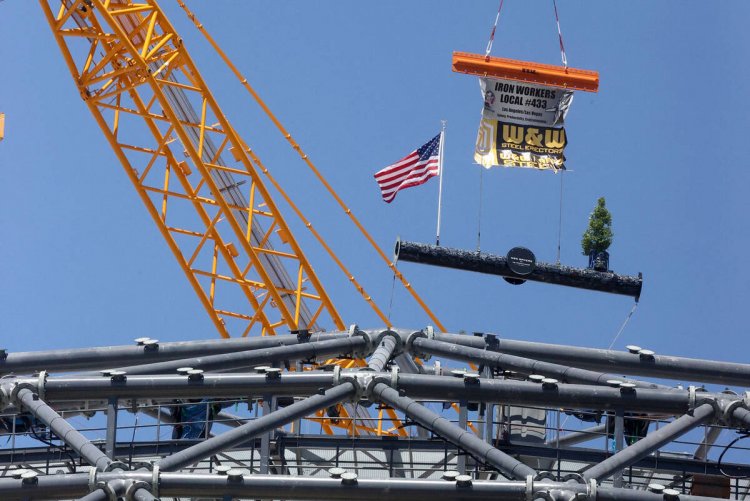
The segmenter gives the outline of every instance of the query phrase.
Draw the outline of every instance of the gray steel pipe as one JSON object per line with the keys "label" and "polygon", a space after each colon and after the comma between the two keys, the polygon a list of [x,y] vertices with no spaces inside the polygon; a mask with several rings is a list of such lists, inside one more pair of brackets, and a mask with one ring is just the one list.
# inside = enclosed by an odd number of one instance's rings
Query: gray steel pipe
{"label": "gray steel pipe", "polygon": [[[663,355],[642,355],[619,351],[578,347],[498,338],[496,347],[491,348],[500,352],[528,358],[593,370],[610,371],[632,375],[741,386],[750,387],[750,365]],[[478,338],[464,335],[453,335],[452,342],[476,347]],[[443,340],[445,335],[435,335],[436,339]]]}
{"label": "gray steel pipe", "polygon": [[[596,501],[664,501],[666,496],[661,493],[656,493],[643,490],[635,490],[630,488],[597,487]],[[719,498],[687,495],[685,494],[679,494],[679,501],[719,501],[724,498]]]}
{"label": "gray steel pipe", "polygon": [[197,378],[183,375],[133,376],[120,380],[102,376],[96,377],[82,377],[72,376],[49,378],[44,384],[45,397],[50,401],[56,401],[104,398],[174,398],[231,397],[268,394],[297,396],[315,394],[321,388],[329,388],[333,383],[333,372],[311,371],[302,373],[282,373],[278,378],[271,378],[264,374],[205,374]]}
{"label": "gray steel pipe", "polygon": [[482,462],[492,466],[511,478],[518,479],[524,479],[529,475],[535,476],[537,472],[533,469],[492,446],[472,433],[459,427],[415,401],[407,397],[400,396],[398,391],[383,383],[376,383],[371,390],[370,397],[401,411],[407,416],[426,428],[462,449]]}
{"label": "gray steel pipe", "polygon": [[134,501],[159,501],[159,499],[157,498],[150,492],[143,488],[139,488],[135,490],[132,496]]}
{"label": "gray steel pipe", "polygon": [[329,500],[413,501],[419,499],[429,499],[433,501],[478,500],[524,501],[526,497],[526,482],[512,482],[472,480],[466,485],[459,485],[455,481],[415,479],[374,479],[358,478],[353,482],[335,478],[314,478],[299,476],[246,475],[241,479],[231,480],[226,477],[210,477],[181,474],[164,474],[159,491],[164,496],[195,496],[214,497],[221,494],[244,499],[274,499]]}
{"label": "gray steel pipe", "polygon": [[528,274],[520,275],[511,270],[506,257],[482,252],[451,248],[398,240],[395,247],[396,259],[404,261],[457,269],[495,275],[513,279],[526,280],[630,296],[638,300],[642,289],[642,276],[619,275],[609,272],[601,272],[590,269],[583,269],[557,264],[546,263],[537,261]]}
{"label": "gray steel pipe", "polygon": [[481,365],[511,370],[525,374],[540,374],[550,377],[558,378],[562,381],[573,383],[601,385],[606,385],[609,380],[627,381],[643,388],[650,388],[673,389],[668,386],[642,381],[627,379],[611,374],[593,371],[501,353],[481,349],[422,338],[417,338],[412,341],[411,348],[416,355],[437,355],[456,360],[468,361]]}
{"label": "gray steel pipe", "polygon": [[[527,483],[516,481],[472,480],[466,485],[440,480],[408,479],[357,479],[348,483],[341,479],[278,475],[247,475],[237,478],[225,476],[195,473],[178,473],[160,472],[159,477],[159,489],[161,497],[218,497],[227,496],[254,499],[339,500],[348,501],[352,499],[375,501],[386,499],[394,501],[412,501],[416,499],[429,499],[433,501],[472,500],[496,499],[502,501],[525,501],[527,497]],[[88,494],[89,474],[67,474],[59,475],[39,476],[36,483],[23,483],[21,479],[0,478],[0,498],[4,500],[47,499],[67,499]],[[596,498],[589,501],[663,501],[663,495],[645,491],[604,487],[599,486],[596,491]],[[534,498],[550,492],[561,491],[573,495],[586,492],[586,486],[579,484],[566,484],[544,481],[534,481],[531,488]],[[127,472],[122,474],[104,473],[97,475],[97,481],[110,482],[120,479],[129,481],[151,483],[152,472]],[[680,494],[679,501],[719,501],[720,498],[700,497]]]}
{"label": "gray steel pipe", "polygon": [[545,444],[551,446],[567,447],[599,438],[605,434],[607,430],[607,424],[602,424],[581,430],[568,433],[556,439],[551,439],[546,441]]}
{"label": "gray steel pipe", "polygon": [[[143,487],[135,486],[133,480],[115,479],[106,483],[111,492],[116,495],[118,499],[131,499],[135,501],[158,501],[156,497]],[[78,501],[108,501],[111,499],[108,491],[104,489],[100,488],[78,499]],[[135,487],[131,494],[127,493]]]}
{"label": "gray steel pipe", "polygon": [[[301,343],[296,335],[279,335],[266,337],[222,339],[176,342],[161,342],[155,345],[110,346],[102,347],[10,353],[4,358],[0,357],[0,374],[14,373],[19,374],[43,370],[52,371],[70,371],[84,369],[110,369],[120,365],[137,363],[139,364],[224,353],[230,353],[286,345],[293,345]],[[310,340],[318,341],[348,337],[347,333],[314,334]]]}
{"label": "gray steel pipe", "polygon": [[[159,472],[159,492],[162,497],[220,497],[227,496],[252,499],[347,500],[353,499],[379,501],[386,499],[397,501],[410,501],[428,498],[436,501],[496,499],[506,501],[525,501],[527,484],[523,482],[472,480],[465,485],[441,480],[407,479],[357,479],[351,482],[336,478],[325,478],[279,475],[245,475],[240,478],[208,474]],[[40,476],[34,484],[23,484],[20,479],[0,478],[0,494],[3,500],[20,499],[59,499],[85,495],[88,491],[89,474],[68,474],[62,475]],[[118,481],[151,483],[152,472],[127,472],[122,474],[104,473],[97,475],[97,481],[109,483]],[[563,487],[574,493],[585,492],[585,486],[568,486],[552,482],[534,482],[534,491],[543,491]]]}
{"label": "gray steel pipe", "polygon": [[287,360],[295,360],[335,354],[351,354],[366,347],[368,342],[363,336],[353,336],[323,341],[306,342],[302,344],[279,346],[231,353],[203,356],[118,368],[118,369],[133,375],[171,373],[182,367],[190,367],[207,371],[250,368],[261,365]]}
{"label": "gray steel pipe", "polygon": [[380,372],[384,370],[388,362],[391,358],[398,344],[398,342],[394,336],[386,334],[382,339],[381,342],[372,354],[368,362],[368,367],[375,371]]}
{"label": "gray steel pipe", "polygon": [[[405,390],[408,395],[416,399],[442,401],[452,401],[465,400],[473,402],[483,402],[544,407],[562,407],[567,408],[613,410],[619,408],[636,411],[672,414],[682,414],[688,411],[690,406],[690,391],[676,389],[669,391],[650,389],[624,389],[600,386],[571,384],[547,385],[522,381],[487,379],[468,380],[462,377],[442,377],[426,375],[398,374],[398,388]],[[700,393],[701,399],[717,398],[714,394]]]}
{"label": "gray steel pipe", "polygon": [[38,395],[27,388],[22,388],[16,392],[16,398],[20,404],[46,425],[52,432],[91,465],[100,471],[104,471],[112,463],[111,459],[72,426],[46,403],[38,398]]}
{"label": "gray steel pipe", "polygon": [[469,346],[480,349],[487,349],[488,347],[487,342],[484,335],[474,335],[447,333],[434,333],[433,339],[444,342],[454,344],[459,344],[465,346]]}
{"label": "gray steel pipe", "polygon": [[239,427],[214,437],[162,459],[156,463],[162,471],[178,470],[212,455],[230,448],[257,436],[340,402],[352,396],[356,390],[355,384],[346,381],[341,384],[328,390],[322,394],[312,396],[258,418]]}
{"label": "gray steel pipe", "polygon": [[602,462],[595,465],[583,473],[585,480],[594,479],[600,482],[608,478],[616,472],[629,466],[650,454],[666,444],[681,436],[692,429],[711,421],[715,416],[716,411],[713,405],[706,403],[694,409],[692,413],[683,415],[665,426],[648,434],[646,437],[614,454]]}
{"label": "gray steel pipe", "polygon": [[99,488],[80,498],[76,501],[107,501],[111,500],[109,490],[118,499],[124,496],[129,486],[131,485],[132,481],[128,481],[121,479],[115,479],[106,483],[107,487],[109,491],[102,488]]}
{"label": "gray steel pipe", "polygon": [[740,423],[744,429],[750,429],[750,410],[744,407],[736,407],[732,412],[732,416],[735,422]]}

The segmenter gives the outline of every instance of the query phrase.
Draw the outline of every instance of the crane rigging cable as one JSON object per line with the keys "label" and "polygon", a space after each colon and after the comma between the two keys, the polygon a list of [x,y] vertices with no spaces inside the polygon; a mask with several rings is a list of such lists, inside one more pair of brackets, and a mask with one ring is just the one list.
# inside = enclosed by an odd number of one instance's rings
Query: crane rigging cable
{"label": "crane rigging cable", "polygon": [[561,53],[561,57],[563,65],[567,70],[568,66],[566,52],[564,47],[563,36],[561,30],[556,0],[551,0],[553,1],[553,5],[556,22],[559,40],[559,44]]}
{"label": "crane rigging cable", "polygon": [[[556,1],[557,0],[552,0],[555,17],[562,63],[565,68],[568,68],[567,56],[565,50]],[[485,59],[489,61],[492,48],[502,8],[504,4],[504,0],[500,0],[500,1],[495,19],[488,41],[485,52]]]}
{"label": "crane rigging cable", "polygon": [[[372,237],[352,211],[340,197],[296,141],[262,99],[255,89],[251,86],[246,78],[229,58],[195,15],[187,6],[183,0],[176,0],[179,5],[198,30],[205,38],[245,89],[253,98],[318,180],[376,252],[380,258],[389,268],[431,320],[441,331],[445,332],[445,328],[435,314],[424,301]],[[390,321],[386,315],[385,319],[383,314],[362,288],[333,253],[327,245],[323,244],[322,240],[315,232],[313,233],[362,296],[386,324],[390,325]],[[284,193],[275,181],[271,181],[286,200],[290,201],[289,197]],[[305,226],[312,231],[312,225],[305,221]],[[293,208],[299,217],[303,217],[297,208]],[[270,174],[263,168],[264,174],[270,178]]]}

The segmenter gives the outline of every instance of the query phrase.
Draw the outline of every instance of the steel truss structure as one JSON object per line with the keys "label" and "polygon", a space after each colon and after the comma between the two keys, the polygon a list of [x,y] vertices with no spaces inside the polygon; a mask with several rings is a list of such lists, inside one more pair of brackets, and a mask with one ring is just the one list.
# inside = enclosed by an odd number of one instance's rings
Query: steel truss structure
{"label": "steel truss structure", "polygon": [[[750,381],[750,365],[662,356],[634,347],[628,353],[500,339],[492,335],[441,334],[432,330],[361,330],[353,325],[348,332],[170,343],[141,338],[137,345],[41,352],[1,353],[0,406],[11,448],[0,452],[0,499],[152,499],[179,497],[219,499],[408,499],[621,500],[694,499],[698,479],[735,477],[732,494],[739,499],[747,493],[750,465],[709,460],[709,451],[723,429],[750,428],[750,394],[716,393],[694,386],[686,388],[612,375],[603,371],[746,387]],[[175,417],[166,411],[178,402],[247,402],[262,414],[239,416],[223,410],[210,418],[213,424],[231,429],[196,440],[152,440],[145,425],[123,426],[122,412],[155,417],[155,426],[170,429]],[[534,425],[528,417],[535,412],[560,415],[561,408],[573,415],[607,414],[611,423],[561,434],[533,441]],[[378,409],[380,417],[365,425],[352,422],[346,435],[322,434],[326,422],[343,419],[334,412],[341,403]],[[79,414],[106,416],[105,441],[93,440],[63,417]],[[706,427],[699,449],[689,457],[659,450],[701,426]],[[46,449],[31,443],[15,425],[25,415],[45,431]],[[626,426],[636,420],[658,419],[661,425],[636,439],[627,436]],[[331,357],[368,359],[367,367],[348,369],[315,363]],[[445,369],[438,360],[429,366],[430,356],[478,365],[478,372]],[[383,428],[383,409],[387,409],[411,432]],[[458,422],[428,401],[457,406]],[[590,447],[597,436],[614,445],[599,451]],[[409,373],[398,368],[417,361],[418,372]],[[526,434],[526,440],[510,429],[515,422]],[[319,425],[321,433],[308,432]],[[118,438],[133,433],[129,441]]]}

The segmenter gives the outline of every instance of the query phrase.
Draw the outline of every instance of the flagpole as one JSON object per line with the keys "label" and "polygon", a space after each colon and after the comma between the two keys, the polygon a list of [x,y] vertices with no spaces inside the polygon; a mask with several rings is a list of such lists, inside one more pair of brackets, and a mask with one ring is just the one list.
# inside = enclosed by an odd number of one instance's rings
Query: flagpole
{"label": "flagpole", "polygon": [[444,157],[444,145],[445,139],[446,119],[441,121],[442,126],[440,134],[439,153],[439,188],[438,203],[437,220],[436,241],[436,245],[439,247],[440,243],[441,213],[442,199],[443,173]]}

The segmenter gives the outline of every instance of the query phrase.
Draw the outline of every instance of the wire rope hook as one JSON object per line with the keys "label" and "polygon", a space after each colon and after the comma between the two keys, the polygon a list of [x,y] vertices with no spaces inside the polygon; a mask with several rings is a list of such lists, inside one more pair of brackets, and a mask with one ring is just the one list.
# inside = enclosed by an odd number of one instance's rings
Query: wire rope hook
{"label": "wire rope hook", "polygon": [[636,310],[639,304],[638,300],[637,298],[634,304],[617,333],[610,344],[607,350],[611,350],[615,343],[622,333]]}
{"label": "wire rope hook", "polygon": [[499,6],[497,12],[493,27],[491,31],[486,49],[485,56],[485,61],[490,61],[490,55],[496,31],[500,16],[500,13],[503,6],[504,0],[500,0]]}
{"label": "wire rope hook", "polygon": [[559,44],[561,53],[561,57],[562,63],[566,70],[568,69],[568,65],[566,53],[563,40],[563,36],[561,30],[556,0],[552,0],[553,6],[556,22],[559,40]]}

